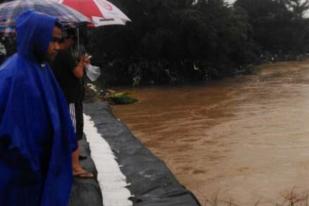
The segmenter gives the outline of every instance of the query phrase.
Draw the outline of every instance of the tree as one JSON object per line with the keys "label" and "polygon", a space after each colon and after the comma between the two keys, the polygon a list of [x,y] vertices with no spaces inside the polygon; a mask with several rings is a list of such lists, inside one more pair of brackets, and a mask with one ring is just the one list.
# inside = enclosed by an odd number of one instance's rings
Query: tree
{"label": "tree", "polygon": [[238,68],[256,62],[258,55],[265,54],[284,56],[290,54],[296,55],[307,51],[309,39],[308,20],[303,16],[308,7],[308,1],[288,0],[237,0],[233,7],[226,4],[224,0],[162,0],[144,1],[138,0],[124,1],[118,0],[115,4],[131,18],[132,22],[124,26],[113,26],[101,28],[91,32],[89,46],[98,64],[104,67],[110,83],[133,84],[166,83],[170,82],[192,80],[203,80],[207,78],[218,78],[235,73]]}
{"label": "tree", "polygon": [[261,48],[261,53],[269,53],[282,55],[289,53],[295,54],[305,52],[308,48],[308,44],[303,44],[307,42],[308,34],[308,24],[307,20],[303,18],[304,13],[308,8],[309,4],[307,0],[303,2],[299,0],[237,0],[234,6],[244,9],[247,13],[253,31],[252,33],[252,37]]}
{"label": "tree", "polygon": [[309,9],[309,0],[285,0],[283,1],[287,8],[290,9],[295,16],[296,18],[301,19],[304,17],[304,13]]}

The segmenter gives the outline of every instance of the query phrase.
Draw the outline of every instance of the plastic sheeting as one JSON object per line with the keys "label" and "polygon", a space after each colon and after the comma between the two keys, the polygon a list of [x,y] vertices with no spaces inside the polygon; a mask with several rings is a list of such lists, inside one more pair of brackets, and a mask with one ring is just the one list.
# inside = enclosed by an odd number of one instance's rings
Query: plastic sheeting
{"label": "plastic sheeting", "polygon": [[111,149],[109,145],[104,138],[98,132],[95,126],[93,121],[91,121],[89,116],[84,115],[84,131],[87,135],[87,139],[89,143],[91,152],[91,156],[95,163],[98,172],[97,179],[101,189],[102,195],[104,197],[103,204],[107,206],[132,206],[133,204],[131,200],[130,201],[131,193],[127,188],[128,184],[125,175],[121,172],[120,167],[116,160],[116,158]]}
{"label": "plastic sheeting", "polygon": [[[94,122],[99,132],[109,144],[117,158],[118,163],[122,165],[121,170],[125,175],[131,184],[128,188],[134,196],[131,198],[134,206],[199,206],[200,204],[191,192],[184,188],[177,180],[164,163],[150,152],[140,141],[136,139],[125,125],[114,117],[108,104],[100,102],[95,102],[97,103],[85,104],[84,110],[87,115],[89,115]],[[87,204],[95,206],[94,204]]]}
{"label": "plastic sheeting", "polygon": [[[73,183],[70,200],[70,206],[103,206],[103,204],[100,187],[99,186],[97,180],[93,178],[91,179],[74,178]],[[87,157],[81,161],[82,166],[89,171],[93,172],[96,176],[97,172],[93,161],[90,156],[90,153],[89,146],[85,139],[84,139],[79,142],[82,157]]]}

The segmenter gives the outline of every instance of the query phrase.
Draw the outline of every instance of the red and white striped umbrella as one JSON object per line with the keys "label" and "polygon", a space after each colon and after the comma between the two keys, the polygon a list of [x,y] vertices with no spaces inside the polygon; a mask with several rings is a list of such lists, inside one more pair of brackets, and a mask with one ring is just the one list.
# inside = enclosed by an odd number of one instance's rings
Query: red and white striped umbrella
{"label": "red and white striped umbrella", "polygon": [[78,11],[86,16],[90,19],[92,20],[93,26],[97,27],[107,25],[124,25],[130,20],[121,10],[111,3],[105,0],[58,0],[58,2],[66,5]]}

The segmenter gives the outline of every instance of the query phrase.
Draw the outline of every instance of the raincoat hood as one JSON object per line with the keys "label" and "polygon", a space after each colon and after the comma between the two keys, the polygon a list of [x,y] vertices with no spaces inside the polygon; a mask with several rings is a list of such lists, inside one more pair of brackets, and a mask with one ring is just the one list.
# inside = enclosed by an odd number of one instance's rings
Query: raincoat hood
{"label": "raincoat hood", "polygon": [[17,50],[20,55],[30,56],[43,55],[47,54],[48,47],[52,37],[52,32],[54,27],[57,20],[55,17],[50,16],[40,13],[32,11],[26,11],[18,17],[16,21],[17,43]]}

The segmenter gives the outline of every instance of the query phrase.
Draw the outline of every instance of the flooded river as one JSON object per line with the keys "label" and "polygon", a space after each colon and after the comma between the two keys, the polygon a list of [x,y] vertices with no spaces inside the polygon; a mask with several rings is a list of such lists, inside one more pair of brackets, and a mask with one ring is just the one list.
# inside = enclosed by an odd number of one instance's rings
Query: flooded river
{"label": "flooded river", "polygon": [[162,87],[131,89],[126,89],[131,95],[139,99],[138,103],[130,105],[113,106],[114,112],[149,149],[164,161],[176,176],[178,180],[196,195],[203,206],[214,205],[216,201],[221,202],[216,205],[226,205],[230,201],[241,206],[252,206],[259,201],[259,205],[286,205],[285,201],[295,194],[299,199],[309,194],[309,61],[299,63],[281,63],[265,65],[254,75],[240,76],[202,85],[175,87]]}

